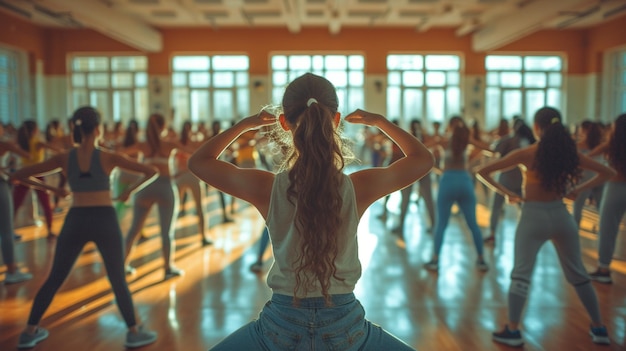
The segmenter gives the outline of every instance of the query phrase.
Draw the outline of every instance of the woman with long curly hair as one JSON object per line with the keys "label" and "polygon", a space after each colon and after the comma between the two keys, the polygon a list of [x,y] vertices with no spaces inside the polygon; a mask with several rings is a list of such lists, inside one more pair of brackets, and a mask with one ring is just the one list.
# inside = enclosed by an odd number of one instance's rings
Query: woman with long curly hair
{"label": "woman with long curly hair", "polygon": [[589,273],[592,279],[602,283],[612,283],[611,274],[609,269],[612,259],[615,247],[616,240],[621,220],[626,212],[626,114],[621,114],[616,120],[613,125],[613,129],[607,142],[600,145],[589,154],[589,157],[604,153],[608,159],[609,165],[617,171],[617,174],[606,183],[604,189],[600,206],[599,237],[598,254],[599,266],[595,272]]}
{"label": "woman with long curly hair", "polygon": [[212,350],[283,350],[324,348],[347,350],[412,350],[407,345],[365,319],[363,308],[352,293],[361,273],[356,237],[359,220],[365,211],[373,202],[418,180],[432,168],[433,158],[429,151],[415,138],[380,115],[358,110],[348,115],[345,121],[379,128],[401,148],[405,156],[386,168],[370,168],[347,175],[343,173],[346,159],[338,130],[340,119],[337,94],[333,85],[325,78],[308,73],[297,78],[287,86],[282,101],[282,111],[278,119],[293,149],[286,154],[284,170],[276,174],[262,169],[242,169],[219,159],[220,154],[244,132],[276,123],[276,116],[264,111],[244,119],[206,143],[190,158],[189,167],[203,181],[254,205],[265,219],[271,238],[275,260],[266,281],[274,294],[256,320],[243,327],[217,345]]}
{"label": "woman with long curly hair", "polygon": [[[578,227],[563,202],[563,197],[574,198],[580,193],[601,184],[615,174],[613,170],[595,161],[579,152],[567,129],[563,124],[560,112],[554,108],[544,107],[536,112],[534,118],[534,131],[539,141],[527,147],[513,151],[504,157],[482,167],[478,172],[478,178],[492,189],[504,195],[510,203],[523,202],[522,209],[515,236],[514,251],[514,263],[508,297],[508,323],[502,331],[492,333],[494,341],[513,346],[519,346],[523,344],[520,328],[521,317],[530,287],[530,281],[539,250],[546,241],[552,241],[554,245],[567,281],[574,287],[579,298],[591,318],[590,334],[594,343],[607,344],[611,342],[601,319],[596,294],[582,261],[580,243],[578,236]],[[513,168],[521,167],[523,175],[523,190],[521,196],[497,181],[492,177],[493,173]],[[593,177],[584,182],[579,182],[582,168],[596,173]]]}

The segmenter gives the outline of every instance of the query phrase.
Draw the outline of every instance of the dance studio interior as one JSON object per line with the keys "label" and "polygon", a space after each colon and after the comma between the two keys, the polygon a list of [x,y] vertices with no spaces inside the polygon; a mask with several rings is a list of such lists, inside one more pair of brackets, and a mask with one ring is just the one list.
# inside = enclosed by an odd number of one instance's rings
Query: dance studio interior
{"label": "dance studio interior", "polygon": [[[0,236],[0,349],[69,350],[405,350],[478,351],[501,350],[556,351],[626,350],[626,191],[626,55],[626,0],[0,0]],[[261,322],[277,295],[275,282],[289,271],[300,278],[299,261],[283,267],[274,257],[274,245],[283,245],[259,208],[201,174],[203,149],[247,121],[270,114],[280,121],[234,135],[213,159],[231,173],[277,174],[289,166],[277,130],[285,131],[287,88],[310,72],[335,87],[339,117],[336,126],[350,155],[344,156],[346,177],[373,169],[390,173],[409,154],[387,122],[356,124],[353,116],[383,116],[428,152],[434,165],[363,209],[353,241],[355,285],[348,290],[362,306],[360,321],[399,340],[371,348],[373,334],[345,331],[331,337],[312,327],[300,335],[290,325]],[[496,168],[535,148],[550,155],[513,168]],[[560,175],[558,188],[549,188],[537,164],[544,162]],[[321,97],[313,94],[300,101],[303,110],[327,111]],[[248,325],[260,335],[255,343],[238,343],[236,331]],[[76,183],[96,173],[108,175],[96,196],[84,193],[97,179]],[[97,150],[101,163],[81,166],[82,147]],[[553,221],[537,202],[563,206],[562,217]],[[471,191],[463,197],[451,175],[462,175]],[[330,260],[334,282],[344,282],[342,268]],[[518,173],[517,185],[503,185],[506,172]],[[466,133],[458,161],[455,146],[462,131]],[[384,177],[368,186],[389,188]],[[538,123],[549,106],[548,127]],[[491,178],[511,191],[504,193],[490,182]],[[576,186],[595,181],[594,186],[578,192]],[[555,127],[566,138],[552,141]],[[99,206],[81,216],[82,206]],[[576,163],[565,173],[570,154]],[[83,143],[94,138],[96,147]]]}

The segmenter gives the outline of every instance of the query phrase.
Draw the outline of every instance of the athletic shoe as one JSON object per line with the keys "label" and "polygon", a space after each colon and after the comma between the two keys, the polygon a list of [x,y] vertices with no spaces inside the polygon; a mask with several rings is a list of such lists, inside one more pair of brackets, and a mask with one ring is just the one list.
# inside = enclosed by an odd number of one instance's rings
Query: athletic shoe
{"label": "athletic shoe", "polygon": [[36,346],[36,344],[46,339],[49,334],[47,330],[42,328],[38,327],[34,333],[22,332],[19,337],[18,348],[32,348]]}
{"label": "athletic shoe", "polygon": [[137,332],[132,332],[128,330],[126,338],[125,346],[129,348],[135,348],[150,344],[156,341],[157,337],[157,333],[153,331],[145,330],[143,326],[139,326]]}
{"label": "athletic shoe", "polygon": [[172,266],[171,267],[165,270],[165,273],[164,280],[167,280],[176,277],[184,275],[184,271],[176,267]]}
{"label": "athletic shoe", "polygon": [[438,265],[438,261],[436,261],[432,260],[424,264],[424,268],[430,271],[432,271],[437,272],[439,267]]}
{"label": "athletic shoe", "polygon": [[606,284],[611,284],[612,282],[610,271],[606,270],[607,271],[604,271],[599,268],[596,271],[589,273],[590,278],[595,281]]}
{"label": "athletic shoe", "polygon": [[479,271],[484,272],[488,271],[489,270],[489,266],[487,264],[484,260],[479,260],[476,262],[476,266]]}
{"label": "athletic shoe", "polygon": [[204,246],[209,246],[213,244],[213,241],[210,239],[203,237],[201,241],[201,245]]}
{"label": "athletic shoe", "polygon": [[255,273],[259,273],[261,272],[263,267],[263,263],[259,261],[257,261],[249,267],[250,271],[254,272]]}
{"label": "athletic shoe", "polygon": [[223,224],[229,223],[233,223],[234,221],[234,220],[228,217],[224,217],[222,221]]}
{"label": "athletic shoe", "polygon": [[497,342],[505,344],[510,346],[517,347],[521,346],[524,342],[522,338],[520,330],[511,331],[506,324],[504,328],[501,332],[492,332],[492,339]]}
{"label": "athletic shoe", "polygon": [[22,235],[21,235],[14,233],[13,235],[14,241],[20,241],[22,239]]}
{"label": "athletic shoe", "polygon": [[133,267],[129,265],[126,265],[125,268],[125,274],[128,275],[134,275],[136,273],[136,269]]}
{"label": "athletic shoe", "polygon": [[592,341],[597,344],[602,344],[609,345],[610,343],[610,338],[609,338],[607,330],[605,326],[595,327],[591,326],[590,329],[589,333],[592,338]]}
{"label": "athletic shoe", "polygon": [[23,273],[19,271],[14,272],[16,273],[6,273],[5,282],[5,284],[13,284],[18,283],[29,280],[33,278],[33,275],[30,273]]}

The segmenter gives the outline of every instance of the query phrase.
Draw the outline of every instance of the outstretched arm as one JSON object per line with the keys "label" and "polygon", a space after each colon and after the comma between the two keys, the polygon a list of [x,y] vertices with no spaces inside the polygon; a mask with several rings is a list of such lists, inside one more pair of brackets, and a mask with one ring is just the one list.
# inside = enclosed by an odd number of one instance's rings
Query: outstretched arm
{"label": "outstretched arm", "polygon": [[249,202],[257,208],[264,217],[266,216],[274,174],[267,171],[255,169],[242,169],[228,162],[219,159],[220,155],[225,151],[227,147],[241,135],[247,131],[276,123],[276,117],[268,112],[263,111],[257,115],[245,118],[230,128],[210,139],[193,153],[188,162],[188,169],[200,179],[210,185],[222,191]]}
{"label": "outstretched arm", "polygon": [[387,167],[379,168],[373,168],[356,172],[350,176],[355,188],[358,211],[360,216],[376,200],[388,194],[401,189],[413,183],[421,178],[431,170],[434,164],[434,158],[428,149],[415,137],[381,115],[361,110],[357,110],[344,118],[348,122],[377,127],[400,148],[405,156]]}
{"label": "outstretched arm", "polygon": [[52,186],[34,177],[43,176],[61,171],[64,166],[64,159],[67,159],[67,153],[65,153],[56,155],[41,163],[39,163],[29,166],[23,167],[10,175],[9,180],[12,183],[20,183],[39,190],[50,191],[61,197],[67,196],[67,191],[63,188]]}

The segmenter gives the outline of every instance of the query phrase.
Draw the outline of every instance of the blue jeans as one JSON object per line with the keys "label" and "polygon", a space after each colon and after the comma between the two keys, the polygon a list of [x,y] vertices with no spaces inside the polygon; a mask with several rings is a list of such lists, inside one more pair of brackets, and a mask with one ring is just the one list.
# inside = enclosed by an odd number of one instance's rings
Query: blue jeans
{"label": "blue jeans", "polygon": [[434,236],[434,254],[439,255],[442,247],[445,231],[449,221],[452,205],[456,202],[463,213],[467,224],[471,232],[478,255],[482,257],[483,249],[482,233],[477,223],[476,216],[476,197],[472,178],[468,172],[463,170],[446,170],[441,177],[439,184],[439,189],[437,197],[437,215]]}
{"label": "blue jeans", "polygon": [[357,350],[415,350],[409,346],[374,324],[364,318],[365,312],[359,301],[351,294],[332,295],[333,306],[326,307],[323,298],[308,298],[300,300],[298,307],[293,306],[292,296],[274,294],[270,301],[266,303],[257,320],[253,321],[236,331],[211,349],[215,351],[246,350],[340,350],[344,351]]}

